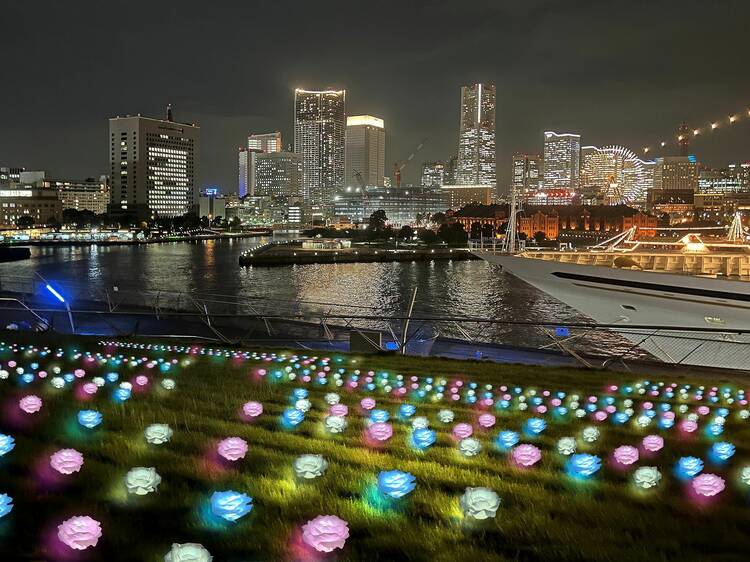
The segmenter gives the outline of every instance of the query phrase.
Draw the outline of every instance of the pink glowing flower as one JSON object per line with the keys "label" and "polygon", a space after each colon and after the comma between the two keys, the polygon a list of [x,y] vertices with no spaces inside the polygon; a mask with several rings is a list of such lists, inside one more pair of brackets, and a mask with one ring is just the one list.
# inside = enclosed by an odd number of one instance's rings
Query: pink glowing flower
{"label": "pink glowing flower", "polygon": [[19,402],[20,409],[26,413],[31,414],[38,412],[42,407],[43,402],[41,398],[35,395],[27,395],[22,398]]}
{"label": "pink glowing flower", "polygon": [[645,450],[652,452],[656,452],[662,449],[664,445],[664,440],[661,436],[657,435],[648,435],[642,440],[642,444]]}
{"label": "pink glowing flower", "polygon": [[599,422],[606,420],[607,416],[607,412],[600,410],[599,410],[594,413],[594,419],[597,421],[601,421]]}
{"label": "pink glowing flower", "polygon": [[612,405],[607,405],[609,406],[606,406],[605,410],[608,414],[612,414],[616,412],[617,410],[616,406]]}
{"label": "pink glowing flower", "polygon": [[139,386],[144,386],[148,384],[148,379],[149,378],[144,375],[138,375],[135,379],[135,383]]}
{"label": "pink glowing flower", "polygon": [[667,411],[662,414],[662,416],[664,419],[668,419],[672,420],[675,419],[676,416],[674,412],[672,411]]}
{"label": "pink glowing flower", "polygon": [[686,419],[681,422],[681,426],[682,430],[688,433],[692,433],[696,431],[698,428],[698,423],[692,420]]}
{"label": "pink glowing flower", "polygon": [[539,405],[536,409],[537,413],[542,414],[546,413],[547,411],[547,407],[543,405]]}
{"label": "pink glowing flower", "polygon": [[302,539],[305,543],[319,552],[331,552],[336,549],[344,547],[346,540],[349,536],[349,530],[347,522],[335,516],[329,515],[323,515],[309,521],[302,527],[303,532]]}
{"label": "pink glowing flower", "polygon": [[93,382],[88,382],[84,384],[82,388],[84,393],[88,395],[92,395],[96,393],[98,388]]}
{"label": "pink glowing flower", "polygon": [[470,437],[473,433],[473,428],[470,424],[464,423],[460,423],[455,425],[452,431],[453,436],[458,439],[464,439]]}
{"label": "pink glowing flower", "polygon": [[653,404],[654,403],[647,401],[642,404],[643,409],[648,410],[653,409]]}
{"label": "pink glowing flower", "polygon": [[541,451],[536,446],[528,444],[520,444],[512,450],[512,454],[513,460],[518,466],[529,467],[537,463],[541,458]]}
{"label": "pink glowing flower", "polygon": [[244,415],[250,418],[256,418],[263,413],[263,405],[260,403],[255,401],[251,401],[243,404],[242,410]]}
{"label": "pink glowing flower", "polygon": [[102,535],[101,523],[88,516],[75,516],[66,520],[58,526],[58,537],[61,542],[70,548],[76,550],[84,550],[90,547],[95,547]]}
{"label": "pink glowing flower", "polygon": [[562,403],[562,402],[559,398],[555,398],[550,401],[550,405],[553,407],[559,407]]}
{"label": "pink glowing flower", "polygon": [[702,416],[708,415],[710,412],[710,408],[706,406],[701,406],[697,408],[697,413]]}
{"label": "pink glowing flower", "polygon": [[478,423],[481,427],[486,428],[490,428],[494,426],[496,422],[495,416],[489,413],[482,413],[478,418]]}
{"label": "pink glowing flower", "polygon": [[248,450],[248,444],[244,439],[237,437],[229,437],[219,442],[217,449],[219,455],[229,461],[236,461],[242,458],[244,458]]}
{"label": "pink glowing flower", "polygon": [[637,448],[632,446],[624,445],[615,449],[613,454],[615,459],[619,464],[626,465],[630,465],[638,461],[639,457],[639,453]]}
{"label": "pink glowing flower", "polygon": [[367,433],[370,438],[376,441],[383,442],[389,440],[393,434],[393,430],[391,425],[387,423],[374,423],[367,428]]}
{"label": "pink glowing flower", "polygon": [[74,371],[74,376],[77,378],[82,378],[86,375],[85,370],[79,368]]}
{"label": "pink glowing flower", "polygon": [[708,473],[704,473],[693,478],[692,483],[693,490],[699,495],[709,497],[715,496],[720,493],[725,489],[725,483],[724,479],[714,474]]}
{"label": "pink glowing flower", "polygon": [[365,410],[369,410],[373,409],[376,405],[376,401],[372,398],[368,397],[361,399],[360,404],[361,408]]}
{"label": "pink glowing flower", "polygon": [[53,469],[62,474],[68,475],[74,472],[79,472],[84,462],[83,455],[78,451],[74,449],[61,449],[50,456],[50,465]]}
{"label": "pink glowing flower", "polygon": [[348,414],[348,407],[344,404],[338,404],[332,405],[329,411],[332,416],[342,417],[346,417]]}

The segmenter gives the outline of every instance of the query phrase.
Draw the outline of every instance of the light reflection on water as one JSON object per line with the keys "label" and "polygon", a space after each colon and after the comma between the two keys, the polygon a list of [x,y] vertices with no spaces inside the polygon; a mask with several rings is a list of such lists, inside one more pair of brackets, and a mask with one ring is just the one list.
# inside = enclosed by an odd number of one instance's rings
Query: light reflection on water
{"label": "light reflection on water", "polygon": [[[9,276],[29,277],[36,271],[78,296],[102,298],[104,289],[117,285],[121,295],[138,289],[187,292],[238,297],[262,297],[257,306],[271,311],[282,309],[276,302],[301,300],[372,307],[372,310],[347,308],[350,313],[396,316],[404,313],[413,289],[418,288],[414,316],[468,316],[518,321],[552,321],[562,323],[587,320],[574,310],[523,282],[501,272],[500,268],[482,261],[381,263],[289,266],[270,268],[242,268],[238,266],[239,254],[258,243],[258,238],[217,241],[185,242],[131,246],[79,246],[32,247],[32,258],[24,261],[0,264],[0,275],[6,287]],[[494,339],[517,345],[539,345],[547,338],[537,329],[515,328],[492,325],[465,325],[467,329],[487,340]],[[597,348],[608,346],[617,338],[602,334],[586,339]],[[443,335],[461,337],[460,330],[443,324],[440,330]],[[304,310],[330,310],[330,306],[303,305]]]}

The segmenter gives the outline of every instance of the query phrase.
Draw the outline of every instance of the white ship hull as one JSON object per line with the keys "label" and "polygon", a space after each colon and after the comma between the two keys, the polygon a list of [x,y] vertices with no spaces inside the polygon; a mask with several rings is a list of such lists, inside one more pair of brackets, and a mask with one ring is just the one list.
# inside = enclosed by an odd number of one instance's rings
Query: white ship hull
{"label": "white ship hull", "polygon": [[[491,263],[501,265],[504,270],[581,312],[601,324],[618,325],[611,329],[664,362],[745,370],[750,370],[750,334],[731,333],[735,330],[750,330],[750,282],[588,265],[562,263],[557,261],[505,255],[475,250],[476,255]],[[718,330],[713,332],[668,329],[686,327]]]}

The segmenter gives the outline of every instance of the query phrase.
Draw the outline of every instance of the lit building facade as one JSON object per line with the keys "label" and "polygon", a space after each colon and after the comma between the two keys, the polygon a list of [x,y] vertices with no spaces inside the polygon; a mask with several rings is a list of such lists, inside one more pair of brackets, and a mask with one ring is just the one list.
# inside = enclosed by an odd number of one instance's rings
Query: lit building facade
{"label": "lit building facade", "polygon": [[473,203],[487,205],[491,204],[493,192],[493,188],[485,185],[445,185],[440,188],[445,195],[450,209],[456,210]]}
{"label": "lit building facade", "polygon": [[83,180],[49,179],[45,178],[36,184],[42,187],[56,190],[61,201],[62,209],[75,209],[79,211],[87,210],[97,214],[106,214],[110,199],[110,187],[105,175],[98,180],[91,178]]}
{"label": "lit building facade", "polygon": [[563,189],[573,191],[578,191],[580,180],[580,167],[581,137],[577,134],[546,131],[544,135],[544,146],[543,155],[544,165],[543,186],[545,190]]}
{"label": "lit building facade", "polygon": [[424,187],[440,187],[445,184],[446,168],[445,163],[441,161],[431,162],[423,163],[421,178],[421,185]]}
{"label": "lit building facade", "polygon": [[748,176],[747,172],[750,171],[750,164],[745,164],[741,165],[731,165],[727,168],[723,169],[715,169],[703,168],[698,171],[698,187],[697,191],[700,193],[736,193],[748,190]]}
{"label": "lit building facade", "polygon": [[345,218],[354,223],[365,223],[374,211],[381,210],[385,211],[389,223],[398,226],[415,224],[417,216],[444,212],[448,207],[446,194],[440,188],[375,188],[367,189],[365,194],[360,190],[343,191],[336,195],[333,210],[335,216]]}
{"label": "lit building facade", "polygon": [[4,227],[13,227],[22,216],[30,216],[34,224],[38,225],[60,220],[62,215],[62,205],[57,190],[13,182],[9,187],[0,189],[0,224]]}
{"label": "lit building facade", "polygon": [[312,91],[297,89],[295,95],[294,151],[302,157],[302,195],[308,201],[315,204],[331,204],[336,192],[344,186],[345,166],[345,137],[346,133],[345,90]]}
{"label": "lit building facade", "polygon": [[283,150],[282,139],[281,132],[271,132],[273,133],[255,134],[248,135],[247,148],[265,153],[280,152]]}
{"label": "lit building facade", "polygon": [[384,121],[379,118],[367,115],[347,116],[345,148],[345,186],[350,187],[355,187],[363,185],[383,187],[384,183],[385,157],[385,132]]}
{"label": "lit building facade", "polygon": [[142,218],[159,216],[170,217],[183,215],[191,210],[197,199],[199,168],[199,148],[200,128],[193,124],[178,123],[171,120],[171,109],[167,121],[139,116],[118,117],[109,119],[109,136],[111,191],[110,212],[133,214]]}
{"label": "lit building facade", "polygon": [[302,159],[298,154],[287,152],[271,152],[267,153],[258,153],[254,155],[255,161],[255,183],[254,196],[276,196],[297,197],[301,195],[302,185]]}
{"label": "lit building facade", "polygon": [[493,83],[484,84],[479,83],[461,87],[460,126],[456,178],[456,183],[464,185],[486,185],[494,187],[496,183],[495,126],[495,115],[496,89]]}
{"label": "lit building facade", "polygon": [[542,178],[542,157],[538,154],[529,154],[515,153],[512,157],[512,188],[516,194],[520,195],[531,194],[539,190]]}

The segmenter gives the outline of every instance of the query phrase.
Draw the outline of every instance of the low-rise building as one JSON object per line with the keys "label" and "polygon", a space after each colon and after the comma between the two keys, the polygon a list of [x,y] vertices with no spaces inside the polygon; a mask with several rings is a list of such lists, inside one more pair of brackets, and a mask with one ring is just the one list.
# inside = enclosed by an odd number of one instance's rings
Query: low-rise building
{"label": "low-rise building", "polygon": [[13,227],[22,216],[30,216],[34,224],[42,224],[60,221],[62,213],[62,204],[55,189],[44,188],[27,185],[12,183],[11,187],[0,189],[0,223],[5,227]]}
{"label": "low-rise building", "polygon": [[380,210],[384,210],[390,224],[399,226],[416,224],[418,216],[443,212],[448,208],[448,199],[442,188],[429,188],[407,187],[405,188],[369,188],[364,192],[360,189],[353,189],[341,192],[335,196],[333,214],[337,217],[343,217],[354,223],[365,223],[373,212]]}

